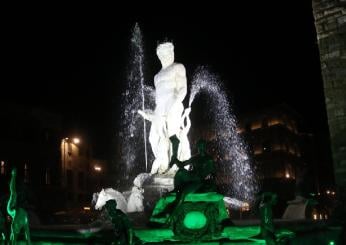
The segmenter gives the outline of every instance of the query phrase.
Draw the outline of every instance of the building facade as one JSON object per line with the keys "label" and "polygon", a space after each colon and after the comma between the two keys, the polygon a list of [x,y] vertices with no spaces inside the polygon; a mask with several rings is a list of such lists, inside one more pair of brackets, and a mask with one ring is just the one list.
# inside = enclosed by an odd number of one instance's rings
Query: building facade
{"label": "building facade", "polygon": [[[261,189],[265,191],[274,191],[280,193],[284,190],[286,191],[285,195],[289,197],[294,197],[294,195],[299,193],[303,195],[310,191],[317,191],[318,186],[314,158],[313,143],[313,135],[299,132],[300,117],[293,109],[286,105],[282,104],[262,109],[258,111],[245,114],[240,117],[238,131],[244,138],[248,144],[250,154],[254,160],[256,172],[259,177],[261,185]],[[309,172],[308,179],[306,174],[307,170]]]}
{"label": "building facade", "polygon": [[90,203],[91,195],[88,190],[88,179],[90,171],[91,155],[91,148],[85,139],[83,139],[76,137],[66,137],[61,140],[60,152],[61,154],[61,160],[62,186],[65,191],[64,196],[65,194],[67,207],[74,207]]}
{"label": "building facade", "polygon": [[18,200],[23,207],[27,203],[39,209],[43,210],[49,207],[53,209],[62,205],[64,201],[62,197],[63,193],[61,187],[61,176],[59,147],[62,130],[62,119],[59,115],[37,108],[33,108],[22,106],[9,105],[1,108],[0,119],[2,123],[0,130],[0,196],[6,200],[6,196],[9,192],[8,187],[12,169],[17,167],[17,188],[19,195]]}
{"label": "building facade", "polygon": [[313,0],[313,9],[318,42],[320,51],[320,57],[322,73],[324,84],[325,101],[326,103],[332,150],[333,157],[335,178],[337,186],[344,189],[346,188],[346,0]]}
{"label": "building facade", "polygon": [[106,165],[105,161],[93,159],[90,141],[85,135],[68,132],[64,127],[62,117],[42,109],[23,106],[9,105],[1,108],[0,119],[2,123],[0,130],[0,200],[1,208],[5,207],[9,192],[9,183],[12,169],[17,167],[17,187],[20,206],[29,206],[39,213],[49,213],[71,208],[79,208],[90,205],[93,192],[98,191],[103,182]]}

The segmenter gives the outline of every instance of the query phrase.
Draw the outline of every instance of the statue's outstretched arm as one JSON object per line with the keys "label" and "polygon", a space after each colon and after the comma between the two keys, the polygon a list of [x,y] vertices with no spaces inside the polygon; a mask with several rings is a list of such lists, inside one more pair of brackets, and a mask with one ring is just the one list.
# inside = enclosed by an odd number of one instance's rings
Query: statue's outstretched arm
{"label": "statue's outstretched arm", "polygon": [[152,111],[151,110],[147,110],[143,111],[144,110],[138,110],[138,113],[145,119],[149,121],[153,121],[154,115]]}

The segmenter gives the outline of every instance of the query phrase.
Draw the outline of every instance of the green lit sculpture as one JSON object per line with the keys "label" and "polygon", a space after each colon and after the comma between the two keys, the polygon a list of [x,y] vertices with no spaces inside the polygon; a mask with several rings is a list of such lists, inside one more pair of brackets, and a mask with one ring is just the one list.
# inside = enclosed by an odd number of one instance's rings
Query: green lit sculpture
{"label": "green lit sculpture", "polygon": [[267,244],[275,244],[275,233],[273,221],[272,207],[277,203],[277,195],[273,193],[268,192],[264,192],[261,197],[261,201],[259,207],[261,223],[261,237],[265,239]]}
{"label": "green lit sculpture", "polygon": [[265,240],[267,245],[284,244],[285,244],[286,240],[290,238],[292,238],[296,235],[294,233],[288,230],[280,229],[282,230],[275,230],[273,219],[272,207],[277,204],[277,196],[275,193],[267,192],[266,192],[261,195],[261,199],[259,207],[261,223],[261,227],[260,225],[261,231],[260,236]]}
{"label": "green lit sculpture", "polygon": [[113,227],[113,233],[114,237],[113,238],[114,242],[110,244],[119,245],[131,245],[142,244],[134,234],[133,229],[127,216],[121,210],[116,208],[117,204],[115,200],[113,199],[112,199],[107,201],[105,205],[106,211],[111,222]]}
{"label": "green lit sculpture", "polygon": [[25,239],[26,237],[27,243],[27,244],[31,245],[30,234],[29,225],[27,212],[23,209],[18,207],[17,204],[16,180],[16,169],[13,169],[11,173],[10,188],[10,197],[7,204],[7,211],[9,215],[12,219],[11,228],[10,240],[10,244],[14,245],[17,244],[17,240],[20,233],[22,229],[24,229]]}
{"label": "green lit sculpture", "polygon": [[[206,152],[206,142],[203,140],[198,141],[197,146],[198,150],[198,154],[190,159],[182,162],[177,159],[177,152],[179,141],[175,135],[170,138],[172,143],[173,153],[170,165],[176,164],[179,168],[174,178],[174,190],[170,193],[158,201],[150,221],[163,224],[172,228],[175,235],[178,239],[198,240],[211,238],[221,232],[222,228],[221,224],[223,220],[227,219],[228,215],[223,200],[223,195],[215,192],[216,187],[214,182],[215,168],[213,160]],[[188,169],[184,168],[189,165]]]}
{"label": "green lit sculpture", "polygon": [[5,219],[0,209],[0,241],[4,241],[6,240],[5,231]]}

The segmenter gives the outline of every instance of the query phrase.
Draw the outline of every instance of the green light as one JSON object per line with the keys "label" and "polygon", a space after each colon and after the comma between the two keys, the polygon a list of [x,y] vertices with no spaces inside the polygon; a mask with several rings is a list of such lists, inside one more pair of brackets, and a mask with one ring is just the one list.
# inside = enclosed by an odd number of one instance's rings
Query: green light
{"label": "green light", "polygon": [[330,245],[335,245],[335,242],[334,241],[330,241],[329,244]]}
{"label": "green light", "polygon": [[201,212],[195,211],[194,211],[187,213],[187,214],[184,219],[184,226],[189,229],[199,229],[203,228],[206,224],[207,223],[207,219],[205,215]]}

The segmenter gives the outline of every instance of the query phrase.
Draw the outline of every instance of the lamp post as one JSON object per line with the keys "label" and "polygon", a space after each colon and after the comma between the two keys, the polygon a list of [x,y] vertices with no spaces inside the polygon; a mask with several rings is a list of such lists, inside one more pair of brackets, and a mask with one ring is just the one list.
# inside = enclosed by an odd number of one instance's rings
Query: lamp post
{"label": "lamp post", "polygon": [[66,145],[68,138],[64,138],[63,140],[62,138],[63,148],[63,186],[65,187],[67,185],[66,180]]}
{"label": "lamp post", "polygon": [[80,142],[80,138],[76,137],[71,140],[67,137],[66,137],[62,139],[63,146],[62,144],[63,150],[63,186],[67,187],[67,174],[66,157],[66,144],[72,143],[76,145],[78,145]]}

